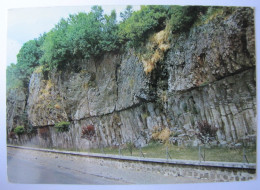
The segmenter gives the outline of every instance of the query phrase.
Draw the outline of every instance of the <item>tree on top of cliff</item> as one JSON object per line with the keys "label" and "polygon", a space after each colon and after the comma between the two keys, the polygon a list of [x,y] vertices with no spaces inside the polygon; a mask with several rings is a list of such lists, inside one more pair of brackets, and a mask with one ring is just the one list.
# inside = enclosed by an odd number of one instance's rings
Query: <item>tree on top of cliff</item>
{"label": "tree on top of cliff", "polygon": [[119,28],[119,38],[121,43],[129,42],[130,46],[134,46],[136,47],[141,44],[140,43],[140,42],[144,42],[147,38],[149,33],[153,31],[158,31],[163,28],[165,27],[165,20],[167,17],[167,8],[164,6],[155,5],[153,6],[141,6],[141,8],[139,11],[133,12],[131,16],[127,19],[120,23]]}
{"label": "tree on top of cliff", "polygon": [[62,19],[47,35],[46,39],[43,44],[42,49],[45,52],[40,60],[41,64],[46,65],[49,69],[66,67],[73,59],[86,59],[92,57],[98,57],[105,52],[113,51],[118,48],[117,37],[117,33],[116,12],[113,10],[110,15],[103,15],[103,9],[99,6],[93,6],[91,12],[87,13],[79,13],[74,15],[70,15],[68,19]]}
{"label": "tree on top of cliff", "polygon": [[116,12],[113,10],[110,15],[104,15],[103,10],[101,6],[93,6],[89,13],[80,13],[71,15],[66,19],[61,19],[55,27],[46,34],[37,39],[29,41],[23,45],[17,57],[18,61],[17,65],[8,67],[8,83],[14,79],[18,79],[26,87],[28,86],[29,78],[36,66],[43,65],[42,71],[49,71],[53,69],[78,68],[78,64],[73,60],[93,58],[100,58],[104,53],[109,52],[118,51],[123,47],[128,46],[141,49],[145,49],[143,45],[149,37],[156,32],[163,30],[169,24],[169,33],[176,33],[188,30],[198,17],[199,13],[204,13],[209,7],[187,6],[170,6],[149,5],[141,6],[140,10],[133,12],[132,7],[128,5],[124,12],[120,14],[122,21],[117,22],[116,17]]}
{"label": "tree on top of cliff", "polygon": [[169,18],[169,23],[171,32],[174,33],[184,32],[188,30],[192,25],[198,17],[200,14],[204,14],[208,7],[198,6],[171,6],[169,9],[169,14],[168,12]]}
{"label": "tree on top of cliff", "polygon": [[32,40],[29,41],[24,44],[20,50],[17,56],[17,64],[11,64],[11,65],[7,67],[7,89],[14,88],[23,87],[27,88],[31,75],[34,70],[39,64],[39,60],[43,53],[40,48],[45,38],[45,34],[43,34],[43,35],[36,39]]}
{"label": "tree on top of cliff", "polygon": [[127,5],[126,9],[125,10],[125,11],[120,13],[120,16],[124,22],[126,20],[132,15],[133,11],[133,7],[131,5]]}

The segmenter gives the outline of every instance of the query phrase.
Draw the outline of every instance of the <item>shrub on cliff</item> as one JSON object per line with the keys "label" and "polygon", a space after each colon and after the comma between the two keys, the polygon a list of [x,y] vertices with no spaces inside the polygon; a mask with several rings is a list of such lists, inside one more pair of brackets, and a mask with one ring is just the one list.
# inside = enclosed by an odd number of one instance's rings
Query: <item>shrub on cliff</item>
{"label": "shrub on cliff", "polygon": [[216,135],[218,128],[217,128],[214,126],[210,124],[206,121],[200,121],[202,122],[198,122],[197,127],[198,128],[198,132],[196,134],[197,138],[204,144],[210,143],[212,141],[216,138]]}
{"label": "shrub on cliff", "polygon": [[54,126],[58,133],[59,132],[67,132],[69,129],[70,122],[62,121],[63,122],[56,123]]}
{"label": "shrub on cliff", "polygon": [[21,135],[25,133],[25,129],[24,126],[18,126],[14,129],[14,133],[18,135]]}
{"label": "shrub on cliff", "polygon": [[81,138],[84,138],[89,139],[95,135],[95,129],[93,125],[87,125],[89,126],[84,126],[82,127]]}
{"label": "shrub on cliff", "polygon": [[167,10],[165,6],[162,6],[154,5],[152,6],[141,6],[141,8],[139,11],[133,12],[131,16],[127,19],[121,23],[120,22],[118,35],[121,43],[129,42],[129,45],[133,47],[138,47],[142,41],[143,43],[147,38],[149,33],[153,32],[154,31],[158,31],[163,28],[165,27],[165,22],[164,22],[167,17]]}
{"label": "shrub on cliff", "polygon": [[161,128],[161,127],[156,126],[153,128],[152,135],[152,139],[155,141],[159,141],[164,143],[167,144],[169,143],[169,139],[171,135],[172,136],[173,134],[168,127]]}
{"label": "shrub on cliff", "polygon": [[177,33],[181,32],[186,31],[190,28],[196,19],[198,18],[199,14],[203,14],[207,9],[207,7],[199,6],[171,6],[169,9],[169,21],[170,29],[172,33]]}

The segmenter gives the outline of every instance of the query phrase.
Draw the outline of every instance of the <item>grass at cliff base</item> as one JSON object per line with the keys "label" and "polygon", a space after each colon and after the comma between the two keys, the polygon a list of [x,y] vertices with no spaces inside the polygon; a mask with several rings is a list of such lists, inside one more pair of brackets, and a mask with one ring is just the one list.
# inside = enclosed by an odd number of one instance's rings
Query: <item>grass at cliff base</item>
{"label": "grass at cliff base", "polygon": [[[200,151],[203,156],[205,155],[205,161],[231,162],[245,162],[244,152],[249,163],[256,163],[256,147],[247,147],[243,149],[242,147],[238,148],[218,147],[212,147],[208,148],[201,146]],[[191,160],[199,160],[199,147],[183,147],[172,145],[168,145],[168,159]],[[149,144],[148,146],[141,148],[141,150],[137,148],[133,148],[132,152],[132,156],[138,157],[155,158],[162,158],[167,159],[167,149],[166,145],[157,143],[155,144]],[[110,154],[126,156],[131,156],[129,149],[125,148],[119,150],[119,148],[105,147],[107,148],[91,149],[90,148],[89,152],[96,153]]]}
{"label": "grass at cliff base", "polygon": [[[66,149],[57,147],[48,148],[53,149],[65,151],[86,152],[92,153],[107,154],[125,156],[129,156],[149,158],[158,158],[167,159],[166,151],[168,148],[168,159],[186,160],[203,161],[203,159],[199,157],[199,147],[191,147],[171,145],[166,146],[166,145],[159,143],[150,143],[146,147],[138,148],[133,148],[132,155],[128,148],[121,148],[119,151],[119,147],[108,147],[91,149],[87,150],[70,148]],[[248,163],[256,163],[256,147],[252,146],[243,148],[242,147],[236,148],[220,147],[216,146],[212,147],[205,147],[201,146],[200,151],[203,156],[205,155],[205,161],[230,162],[234,162],[247,163],[244,156],[245,154],[247,159]],[[31,145],[28,147],[43,148],[38,146],[34,145]]]}

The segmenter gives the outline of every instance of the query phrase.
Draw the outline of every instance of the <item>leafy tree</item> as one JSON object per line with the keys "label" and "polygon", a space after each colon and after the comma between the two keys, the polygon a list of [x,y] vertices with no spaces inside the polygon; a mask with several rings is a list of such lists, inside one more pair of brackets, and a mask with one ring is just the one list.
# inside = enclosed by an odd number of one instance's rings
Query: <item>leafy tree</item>
{"label": "leafy tree", "polygon": [[58,65],[59,64],[65,61],[71,57],[69,54],[69,49],[66,36],[67,26],[68,28],[68,23],[65,19],[61,19],[59,23],[49,32],[48,32],[41,48],[41,49],[44,53],[40,60],[40,64],[45,65],[45,70],[50,70],[57,67]]}
{"label": "leafy tree", "polygon": [[157,6],[142,6],[140,10],[135,12],[134,11],[131,17],[130,17],[119,25],[119,37],[121,42],[125,42],[130,41],[130,46],[137,47],[140,45],[140,42],[144,42],[147,38],[149,33],[152,32],[157,31],[161,29],[165,26],[165,20],[167,17],[167,9],[163,6],[159,6],[155,5]]}
{"label": "leafy tree", "polygon": [[16,64],[13,63],[7,67],[6,75],[6,79],[7,91],[10,89],[14,88],[18,88],[23,86],[23,83],[20,79],[19,81],[19,77],[20,73]]}
{"label": "leafy tree", "polygon": [[42,53],[39,47],[41,46],[37,40],[37,39],[35,40],[31,40],[25,43],[20,50],[17,56],[17,66],[19,70],[20,73],[19,78],[20,79],[26,83],[28,82],[31,75],[36,66],[40,65],[39,64],[39,60],[42,54]]}
{"label": "leafy tree", "polygon": [[133,12],[133,7],[131,5],[127,5],[127,6],[124,12],[122,13],[121,11],[120,16],[124,22],[125,21],[130,17],[131,17],[131,16]]}
{"label": "leafy tree", "polygon": [[169,7],[169,11],[168,13],[170,18],[169,21],[170,26],[172,33],[177,33],[182,31],[186,31],[191,27],[194,22],[198,17],[199,13],[203,13],[206,11],[207,7],[197,6],[171,6]]}
{"label": "leafy tree", "polygon": [[39,65],[39,61],[43,53],[40,48],[45,38],[45,34],[36,39],[32,40],[31,40],[25,43],[20,50],[17,56],[17,64],[13,64],[13,63],[9,66],[7,68],[7,89],[14,88],[23,87],[27,88],[28,86],[31,75],[35,68]]}
{"label": "leafy tree", "polygon": [[76,15],[71,15],[69,19],[70,27],[69,25],[68,36],[69,42],[71,42],[71,54],[77,58],[89,58],[91,55],[96,56],[100,54],[100,48],[99,43],[101,39],[102,25],[103,18],[101,10],[95,7],[94,8],[89,14],[81,13],[80,13]]}
{"label": "leafy tree", "polygon": [[116,50],[119,48],[118,31],[118,27],[116,17],[116,12],[117,11],[113,10],[110,16],[106,15],[105,16],[105,23],[103,26],[103,28],[101,36],[100,46],[103,51],[107,52],[111,51]]}
{"label": "leafy tree", "polygon": [[140,10],[134,12],[132,6],[128,5],[124,11],[120,14],[122,21],[117,24],[116,13],[113,9],[110,15],[104,15],[103,10],[101,6],[93,6],[89,13],[80,13],[71,15],[66,19],[61,19],[57,25],[50,31],[37,39],[31,40],[25,43],[17,56],[18,63],[7,68],[7,82],[9,86],[14,80],[15,86],[19,86],[22,81],[24,87],[28,86],[29,78],[36,66],[43,65],[43,72],[51,70],[55,68],[62,69],[68,67],[78,68],[75,60],[79,59],[98,58],[105,53],[118,50],[126,44],[132,47],[138,47],[153,33],[165,28],[167,22],[170,26],[170,30],[174,33],[184,31],[189,29],[197,18],[200,13],[204,13],[208,7],[185,6],[187,7],[175,6],[160,6],[156,5],[146,6],[141,6]]}
{"label": "leafy tree", "polygon": [[74,60],[79,59],[86,59],[92,57],[99,57],[106,52],[113,51],[117,49],[119,45],[118,42],[118,28],[116,20],[116,12],[113,10],[110,15],[103,15],[103,9],[99,6],[93,6],[90,13],[81,13],[70,15],[68,19],[62,19],[47,35],[46,39],[43,44],[42,49],[45,52],[41,59],[41,64],[45,65],[48,71],[54,68],[62,69],[69,65],[70,66],[76,67]]}

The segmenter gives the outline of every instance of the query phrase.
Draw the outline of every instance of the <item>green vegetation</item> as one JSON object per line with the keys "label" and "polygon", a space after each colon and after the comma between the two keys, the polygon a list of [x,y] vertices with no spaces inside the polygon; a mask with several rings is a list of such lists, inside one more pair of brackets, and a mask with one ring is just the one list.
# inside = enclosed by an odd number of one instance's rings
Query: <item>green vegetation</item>
{"label": "green vegetation", "polygon": [[18,66],[12,63],[11,65],[7,67],[7,71],[6,72],[7,78],[6,82],[7,90],[8,91],[11,89],[22,88],[24,84],[23,85],[23,81],[19,79],[21,74],[20,74]]}
{"label": "green vegetation", "polygon": [[169,12],[170,18],[168,22],[169,22],[171,32],[174,33],[184,32],[188,30],[193,24],[200,14],[203,15],[208,8],[209,7],[197,6],[171,6],[169,10]]}
{"label": "green vegetation", "polygon": [[15,88],[27,88],[29,83],[29,80],[33,71],[34,71],[35,67],[39,65],[39,60],[43,53],[41,49],[40,48],[45,38],[45,34],[36,39],[32,40],[31,40],[25,43],[20,50],[17,56],[17,64],[11,64],[11,65],[7,67],[7,90]]}
{"label": "green vegetation", "polygon": [[217,17],[221,17],[221,19],[225,19],[228,15],[232,14],[236,9],[236,7],[226,7],[210,6],[212,7],[207,7],[207,9],[205,9],[203,14],[200,14],[200,15],[195,23],[195,25],[199,25],[206,24],[210,21],[216,18]]}
{"label": "green vegetation", "polygon": [[57,132],[65,132],[69,131],[69,128],[70,122],[62,121],[63,122],[56,123],[54,126]]}
{"label": "green vegetation", "polygon": [[129,46],[132,47],[137,47],[141,44],[140,43],[145,41],[150,33],[155,31],[159,31],[165,27],[165,21],[167,17],[167,8],[164,6],[141,6],[141,8],[139,11],[133,12],[131,16],[120,24],[119,27],[119,31],[118,35],[119,35],[120,42],[128,42]]}
{"label": "green vegetation", "polygon": [[74,15],[70,15],[68,19],[63,19],[47,34],[46,39],[43,44],[42,49],[44,53],[40,60],[41,64],[45,65],[48,69],[59,68],[63,68],[67,66],[75,66],[73,65],[67,65],[74,59],[86,59],[92,57],[98,57],[105,52],[116,50],[118,48],[117,35],[116,12],[112,10],[111,15],[103,15],[103,9],[99,6],[93,6],[91,12],[87,14],[85,13],[81,13]]}
{"label": "green vegetation", "polygon": [[18,126],[14,129],[14,133],[18,135],[21,135],[25,133],[25,129],[24,126]]}
{"label": "green vegetation", "polygon": [[190,6],[170,6],[149,5],[141,6],[140,10],[134,12],[131,6],[127,6],[125,10],[120,14],[121,22],[117,21],[117,16],[114,10],[109,15],[104,14],[101,6],[93,6],[89,13],[80,13],[72,15],[65,19],[63,17],[48,33],[44,34],[38,38],[27,42],[23,45],[17,57],[17,64],[11,64],[7,69],[7,89],[18,88],[28,88],[29,78],[34,70],[38,73],[43,73],[46,80],[48,79],[48,73],[53,70],[63,70],[67,69],[71,70],[80,71],[79,65],[76,60],[93,58],[98,59],[107,52],[115,52],[122,51],[126,48],[133,48],[142,55],[141,59],[143,63],[146,74],[150,72],[156,67],[156,63],[161,61],[164,57],[165,52],[170,48],[170,39],[179,33],[188,31],[195,23],[199,21],[203,23],[213,19],[224,12],[224,16],[229,14],[236,9],[234,8]]}
{"label": "green vegetation", "polygon": [[[198,155],[199,151],[198,147],[192,147],[178,146],[170,144],[166,146],[158,142],[153,143],[149,143],[146,147],[140,148],[133,147],[132,144],[124,146],[124,148],[121,148],[120,151],[121,156],[129,156],[140,157],[151,158],[158,158],[167,159],[166,150],[168,146],[168,152],[171,158],[171,159],[184,160],[190,160],[199,161]],[[205,151],[205,161],[229,162],[237,162],[244,163],[243,154],[243,148],[232,148],[224,147],[212,146],[208,148],[201,147],[201,151]],[[60,148],[56,147],[55,149],[69,151],[85,152],[103,154],[119,155],[119,147],[107,147],[91,149],[87,150],[72,148]],[[249,163],[256,163],[256,147],[245,147],[245,153]],[[30,147],[43,148],[39,146],[31,144]],[[143,156],[141,153],[142,150]]]}
{"label": "green vegetation", "polygon": [[125,11],[120,13],[120,16],[123,21],[126,21],[130,16],[131,18],[132,12],[133,14],[133,9],[131,5],[127,5],[126,9],[125,10]]}

